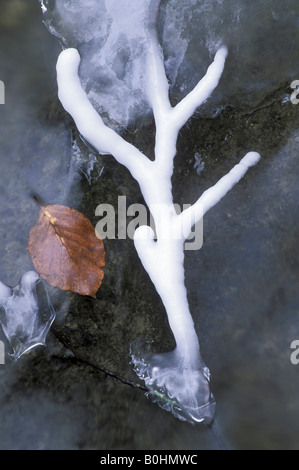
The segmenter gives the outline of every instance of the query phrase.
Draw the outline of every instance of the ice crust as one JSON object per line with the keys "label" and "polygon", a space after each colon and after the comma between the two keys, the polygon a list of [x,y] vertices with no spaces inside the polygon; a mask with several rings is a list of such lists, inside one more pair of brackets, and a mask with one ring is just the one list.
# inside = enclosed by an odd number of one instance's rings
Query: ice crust
{"label": "ice crust", "polygon": [[29,271],[23,275],[20,281],[16,286],[11,288],[0,282],[0,323],[4,333],[9,342],[13,352],[11,355],[14,360],[18,360],[20,357],[31,349],[39,345],[45,345],[45,340],[52,323],[55,318],[55,312],[52,306],[46,290],[38,274],[34,271]]}
{"label": "ice crust", "polygon": [[147,29],[154,27],[157,31],[163,50],[167,75],[170,85],[171,98],[175,104],[190,92],[204,73],[220,45],[225,44],[229,51],[229,62],[220,85],[213,95],[197,112],[201,115],[212,117],[217,115],[225,105],[254,107],[272,90],[285,81],[297,78],[297,47],[296,36],[298,17],[298,0],[288,0],[287,4],[279,0],[259,0],[252,2],[244,0],[169,0],[160,2],[156,0],[122,0],[120,5],[120,0],[59,0],[49,2],[44,0],[42,4],[46,24],[52,33],[59,37],[64,46],[78,48],[81,57],[80,78],[94,106],[108,124],[116,130],[123,129],[137,120],[139,126],[151,115],[145,91],[145,55],[148,44]]}

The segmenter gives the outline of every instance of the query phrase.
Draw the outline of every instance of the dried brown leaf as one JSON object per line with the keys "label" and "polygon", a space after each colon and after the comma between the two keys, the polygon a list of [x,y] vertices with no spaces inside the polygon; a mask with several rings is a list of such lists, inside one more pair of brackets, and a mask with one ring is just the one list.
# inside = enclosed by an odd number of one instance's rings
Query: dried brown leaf
{"label": "dried brown leaf", "polygon": [[90,221],[80,212],[67,206],[57,205],[40,206],[39,218],[35,226],[31,229],[28,246],[29,253],[37,273],[51,285],[59,288],[95,298],[104,276],[105,252],[103,241],[96,236],[95,230]]}

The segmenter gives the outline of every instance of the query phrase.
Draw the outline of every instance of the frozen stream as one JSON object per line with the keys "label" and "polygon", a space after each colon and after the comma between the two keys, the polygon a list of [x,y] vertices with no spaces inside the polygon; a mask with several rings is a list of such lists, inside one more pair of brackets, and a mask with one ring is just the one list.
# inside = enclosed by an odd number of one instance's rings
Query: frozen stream
{"label": "frozen stream", "polygon": [[[186,282],[190,307],[204,358],[212,374],[211,387],[217,403],[217,422],[227,446],[234,449],[298,449],[299,397],[299,366],[291,363],[291,342],[299,338],[298,176],[299,106],[290,102],[291,82],[299,77],[295,46],[298,42],[298,2],[268,2],[251,2],[240,42],[236,47],[237,26],[242,19],[243,1],[229,1],[225,12],[219,0],[219,15],[233,15],[236,28],[230,31],[232,54],[215,100],[180,132],[173,183],[177,203],[192,203],[202,191],[218,181],[247,151],[257,150],[263,159],[204,219],[204,242],[201,250],[186,252]],[[48,204],[61,203],[79,209],[96,225],[95,209],[102,201],[117,206],[118,195],[127,195],[127,205],[142,201],[138,187],[127,171],[111,159],[99,158],[91,173],[89,163],[95,156],[78,141],[75,129],[57,101],[55,66],[61,47],[58,40],[43,26],[39,2],[1,0],[0,5],[0,78],[5,84],[5,105],[0,105],[0,240],[0,280],[8,285],[16,285],[24,272],[33,269],[27,250],[29,231],[37,219],[38,210],[31,197],[35,194]],[[179,421],[146,398],[144,394],[75,361],[50,331],[45,348],[36,348],[13,364],[8,357],[9,345],[1,330],[0,338],[5,344],[5,364],[0,366],[0,449],[218,449],[218,444],[208,429]],[[55,326],[81,355],[133,380],[137,380],[130,364],[129,347],[138,338],[149,340],[155,352],[173,349],[173,341],[161,303],[140,263],[131,240],[106,240],[107,262],[105,279],[96,300],[48,288],[57,315]],[[148,154],[152,148],[154,128],[148,116],[138,131],[131,124],[125,136]],[[196,49],[192,40],[187,55],[187,66],[178,70],[177,81],[188,70],[201,75],[210,60],[207,40],[199,43],[203,54],[195,65],[194,57]],[[177,100],[183,91],[174,83],[173,95]],[[217,19],[204,11],[213,30]],[[222,111],[215,120],[210,118],[221,107]],[[173,45],[169,42],[167,50],[170,56]],[[93,177],[90,185],[85,173]]]}

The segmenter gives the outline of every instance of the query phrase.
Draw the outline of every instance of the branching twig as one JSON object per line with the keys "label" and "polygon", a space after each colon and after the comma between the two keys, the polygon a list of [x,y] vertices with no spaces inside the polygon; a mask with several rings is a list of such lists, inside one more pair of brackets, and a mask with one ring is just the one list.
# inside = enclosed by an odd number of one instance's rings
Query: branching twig
{"label": "branching twig", "polygon": [[57,76],[59,97],[66,111],[70,113],[83,137],[101,153],[110,154],[120,163],[126,167],[139,184],[144,199],[151,213],[155,225],[156,237],[151,227],[144,225],[137,228],[134,235],[135,247],[141,261],[163,302],[176,344],[175,350],[170,353],[155,355],[145,362],[136,356],[133,360],[136,374],[143,379],[150,390],[150,394],[161,400],[162,406],[181,418],[194,422],[211,421],[215,410],[215,403],[209,388],[210,374],[201,357],[199,343],[189,305],[185,283],[184,264],[184,242],[193,227],[245,174],[250,167],[256,164],[261,156],[255,152],[250,152],[226,175],[212,187],[205,191],[190,209],[186,209],[179,215],[175,212],[172,190],[172,179],[177,140],[179,131],[197,109],[211,94],[217,86],[223,71],[228,49],[223,45],[217,52],[205,75],[188,95],[173,108],[170,103],[168,82],[165,69],[163,52],[155,32],[149,27],[145,61],[146,75],[145,86],[148,102],[152,108],[156,129],[154,161],[150,160],[139,150],[107,126],[93,107],[82,87],[78,72],[80,61],[80,55],[76,49],[66,49],[60,55],[57,62]]}

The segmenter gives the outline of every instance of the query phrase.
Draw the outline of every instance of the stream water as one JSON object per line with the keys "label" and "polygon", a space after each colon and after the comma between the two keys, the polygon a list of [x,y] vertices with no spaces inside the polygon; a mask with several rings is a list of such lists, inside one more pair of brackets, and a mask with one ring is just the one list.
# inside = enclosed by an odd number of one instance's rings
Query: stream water
{"label": "stream water", "polygon": [[[262,157],[260,163],[205,217],[203,247],[196,251],[186,251],[185,262],[188,297],[203,356],[212,374],[211,387],[217,403],[216,419],[218,428],[229,449],[298,449],[299,397],[299,366],[291,362],[291,343],[299,338],[298,176],[299,106],[291,98],[293,80],[299,79],[298,56],[295,46],[298,42],[298,1],[251,1],[242,36],[232,29],[229,38],[233,47],[219,91],[204,112],[196,115],[180,133],[173,182],[175,201],[181,204],[194,202],[200,193],[213,184],[249,151],[258,151]],[[62,109],[57,97],[55,66],[62,44],[46,29],[38,0],[0,0],[0,79],[5,85],[5,104],[0,105],[0,281],[14,287],[26,271],[33,269],[27,247],[30,228],[35,224],[39,210],[33,200],[34,194],[47,204],[63,204],[79,209],[96,225],[95,209],[100,203],[118,204],[118,196],[126,196],[128,205],[143,202],[137,185],[126,170],[109,157],[98,157],[81,142],[71,120]],[[46,346],[35,348],[15,362],[9,358],[10,346],[1,329],[0,338],[5,347],[5,364],[0,364],[0,449],[178,449],[182,450],[219,449],[219,443],[208,428],[183,422],[158,407],[139,390],[104,375],[74,358],[52,331],[48,334]],[[160,300],[141,265],[131,240],[105,240],[107,255],[104,281],[95,300],[47,287],[56,315],[55,328],[79,355],[133,381],[137,379],[130,363],[130,346],[136,339],[149,340],[153,351],[170,351],[173,347],[173,340]],[[173,87],[173,98],[179,99],[183,91],[177,84],[188,69],[200,74],[210,61],[207,41],[199,43],[204,50],[200,67],[194,59],[196,49],[192,41],[187,53],[187,62],[180,69]],[[153,152],[154,126],[149,118],[136,128],[131,122],[124,134],[147,154]],[[218,6],[223,18],[233,16],[236,27],[243,18],[244,1],[229,1],[225,11],[222,1],[211,2],[211,7]],[[167,19],[167,2],[162,2],[164,24]],[[216,17],[203,10],[212,27]],[[166,52],[171,56],[171,42]]]}

